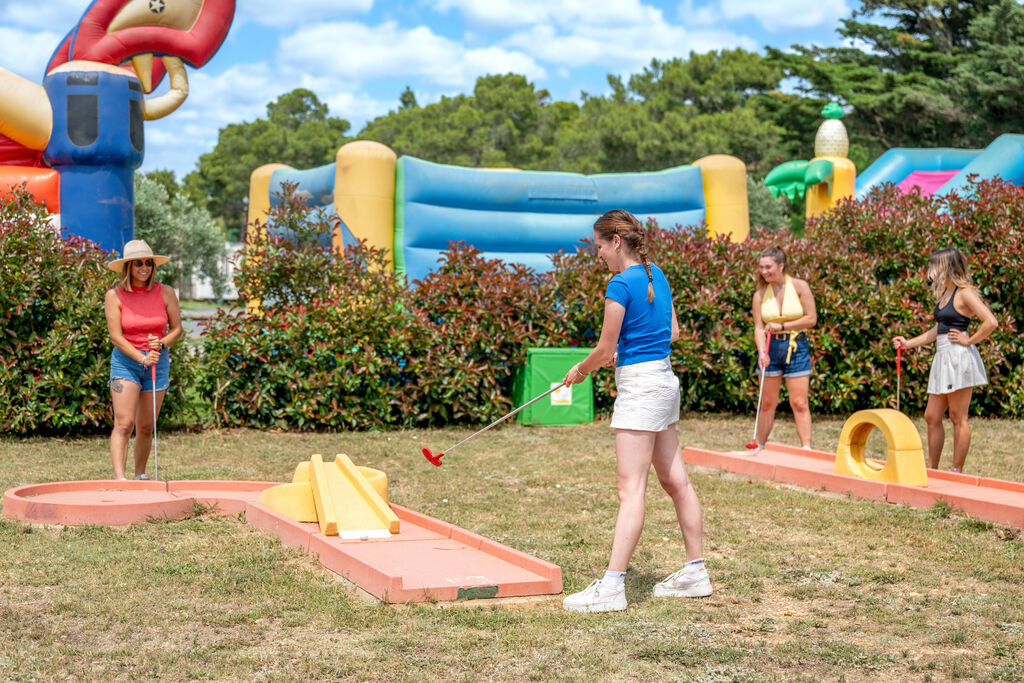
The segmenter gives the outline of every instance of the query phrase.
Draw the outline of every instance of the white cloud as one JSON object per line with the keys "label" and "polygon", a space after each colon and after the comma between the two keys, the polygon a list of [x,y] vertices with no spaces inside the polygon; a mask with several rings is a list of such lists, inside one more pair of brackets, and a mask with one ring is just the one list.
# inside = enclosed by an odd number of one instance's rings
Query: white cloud
{"label": "white cloud", "polygon": [[[647,65],[652,58],[664,59],[687,55],[691,51],[702,53],[714,49],[734,47],[756,50],[758,46],[753,39],[727,31],[711,30],[690,31],[684,28],[662,22],[643,25],[595,27],[578,27],[575,32],[559,35],[551,26],[537,26],[510,36],[503,44],[521,49],[540,61],[571,67],[595,66],[615,71],[635,71]],[[643,50],[636,49],[636,45],[644,45]]]}
{"label": "white cloud", "polygon": [[[10,25],[33,29],[48,29],[60,31],[62,37],[76,24],[89,5],[89,0],[0,0],[0,24],[10,26]],[[51,52],[56,46],[56,41],[49,48]]]}
{"label": "white cloud", "polygon": [[710,4],[699,7],[694,7],[694,0],[685,0],[679,5],[678,12],[679,18],[688,26],[709,26],[724,23],[724,19],[719,4],[715,3]]}
{"label": "white cloud", "polygon": [[404,28],[391,20],[373,27],[351,22],[326,23],[300,30],[281,40],[276,57],[282,65],[298,73],[332,76],[352,88],[367,81],[392,77],[418,78],[441,87],[469,87],[479,75],[512,71],[537,79],[546,77],[546,72],[534,59],[521,51],[498,47],[472,48],[434,33],[430,28],[423,26]]}
{"label": "white cloud", "polygon": [[661,11],[636,0],[433,0],[433,7],[440,12],[456,11],[462,14],[470,25],[493,30],[543,24],[552,24],[565,27],[582,25],[611,26],[637,24],[661,20]]}
{"label": "white cloud", "polygon": [[[357,131],[365,121],[397,107],[397,102],[382,102],[360,91],[358,86],[343,83],[333,76],[296,72],[287,67],[275,69],[265,63],[236,65],[219,74],[211,75],[204,71],[189,70],[189,97],[181,108],[166,118],[146,123],[146,157],[142,171],[168,167],[180,177],[194,169],[199,156],[215,148],[220,129],[229,124],[250,121],[266,116],[266,104],[297,87],[306,87],[314,91],[329,107],[331,115],[347,119],[352,123],[352,132]],[[159,96],[168,88],[165,82],[152,96]]]}
{"label": "white cloud", "polygon": [[[695,22],[690,21],[674,24],[666,20],[661,10],[638,0],[432,0],[437,11],[459,11],[471,26],[485,27],[506,35],[497,42],[499,47],[517,50],[563,74],[567,68],[596,67],[618,72],[636,70],[648,64],[652,58],[667,58],[686,55],[691,51],[701,53],[712,49],[738,47],[757,50],[760,42],[725,28],[704,28],[694,31]],[[726,25],[723,22],[711,22],[712,15],[704,13],[698,26]]]}
{"label": "white cloud", "polygon": [[323,99],[328,104],[331,115],[346,119],[353,125],[349,132],[353,134],[359,130],[365,121],[384,114],[391,109],[397,108],[398,103],[397,99],[389,102],[380,101],[361,92],[336,92]]}
{"label": "white cloud", "polygon": [[705,25],[728,22],[749,17],[757,21],[768,31],[775,32],[798,29],[831,28],[837,25],[840,19],[849,15],[851,11],[845,0],[776,0],[772,3],[761,0],[720,0],[695,8],[693,0],[685,0],[680,6],[680,17]]}
{"label": "white cloud", "polygon": [[271,27],[282,27],[308,23],[325,19],[335,19],[369,12],[373,5],[373,0],[241,0],[236,6],[236,21],[243,22],[249,21]]}
{"label": "white cloud", "polygon": [[282,74],[274,71],[265,63],[251,64],[237,64],[218,74],[211,74],[205,71],[189,70],[190,87],[189,108],[195,110],[209,110],[210,115],[226,121],[251,120],[265,114],[265,104],[284,92],[293,89]]}
{"label": "white cloud", "polygon": [[62,37],[56,34],[44,31],[26,31],[0,26],[0,66],[28,79],[35,83],[41,83],[47,62]]}
{"label": "white cloud", "polygon": [[[181,107],[166,118],[146,123],[146,154],[142,171],[168,167],[180,177],[194,169],[199,156],[212,150],[216,144],[219,130],[228,124],[254,120],[265,115],[267,102],[294,87],[281,82],[281,76],[268,68],[266,64],[239,64],[217,75],[189,69],[189,96]],[[166,81],[149,97],[159,96],[168,89]]]}

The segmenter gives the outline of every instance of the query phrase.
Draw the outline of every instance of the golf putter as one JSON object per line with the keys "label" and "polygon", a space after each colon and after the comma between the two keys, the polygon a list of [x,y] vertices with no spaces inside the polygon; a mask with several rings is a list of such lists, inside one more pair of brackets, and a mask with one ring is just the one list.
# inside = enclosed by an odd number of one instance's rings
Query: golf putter
{"label": "golf putter", "polygon": [[901,353],[902,345],[896,347],[896,364],[897,384],[896,407],[897,411],[900,411],[901,376]]}
{"label": "golf putter", "polygon": [[153,417],[154,421],[153,430],[153,446],[155,462],[155,480],[159,481],[159,465],[157,445],[157,437],[156,425],[157,421],[156,400],[156,372],[155,363],[151,367],[152,371],[153,389],[152,395],[153,397]]}
{"label": "golf putter", "polygon": [[[753,450],[758,448],[757,439],[757,434],[759,417],[765,374],[765,372],[762,368],[760,383],[755,419],[754,432],[752,441],[746,445],[746,449]],[[770,331],[766,329],[766,335],[765,344],[766,352],[770,349]]]}
{"label": "golf putter", "polygon": [[421,450],[426,459],[436,466],[441,466],[441,458],[446,454],[463,444],[483,433],[532,404],[560,389],[567,385],[562,384],[558,384],[540,395],[498,419],[482,429],[452,446],[435,455],[426,446]]}

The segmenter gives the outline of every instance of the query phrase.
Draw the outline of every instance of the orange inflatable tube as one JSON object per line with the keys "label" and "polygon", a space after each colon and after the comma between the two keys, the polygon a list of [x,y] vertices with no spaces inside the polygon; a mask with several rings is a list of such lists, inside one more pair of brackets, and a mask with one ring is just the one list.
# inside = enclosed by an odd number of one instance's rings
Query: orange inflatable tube
{"label": "orange inflatable tube", "polygon": [[52,213],[59,213],[59,176],[56,170],[48,168],[25,167],[19,166],[0,166],[0,197],[23,184],[32,195]]}

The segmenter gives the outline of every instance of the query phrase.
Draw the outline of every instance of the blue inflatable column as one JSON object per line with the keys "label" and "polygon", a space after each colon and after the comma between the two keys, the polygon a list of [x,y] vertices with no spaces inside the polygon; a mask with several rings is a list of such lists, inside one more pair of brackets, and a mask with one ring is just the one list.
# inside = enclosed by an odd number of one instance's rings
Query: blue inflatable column
{"label": "blue inflatable column", "polygon": [[97,242],[103,249],[120,253],[125,243],[134,237],[134,170],[141,165],[144,152],[143,116],[143,93],[138,79],[128,73],[98,64],[73,62],[46,75],[43,84],[53,109],[53,126],[50,140],[44,152],[44,159],[60,173],[61,224],[68,232]]}

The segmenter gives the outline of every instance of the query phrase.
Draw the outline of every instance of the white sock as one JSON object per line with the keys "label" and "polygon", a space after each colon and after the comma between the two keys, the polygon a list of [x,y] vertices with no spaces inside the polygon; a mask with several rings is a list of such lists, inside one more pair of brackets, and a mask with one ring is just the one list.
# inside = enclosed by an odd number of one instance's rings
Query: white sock
{"label": "white sock", "polygon": [[691,561],[685,563],[684,568],[686,571],[694,573],[699,573],[700,571],[705,569],[705,563],[704,558],[698,558],[698,559]]}
{"label": "white sock", "polygon": [[606,571],[602,580],[602,585],[613,590],[619,590],[624,588],[624,583],[626,572],[620,572]]}

